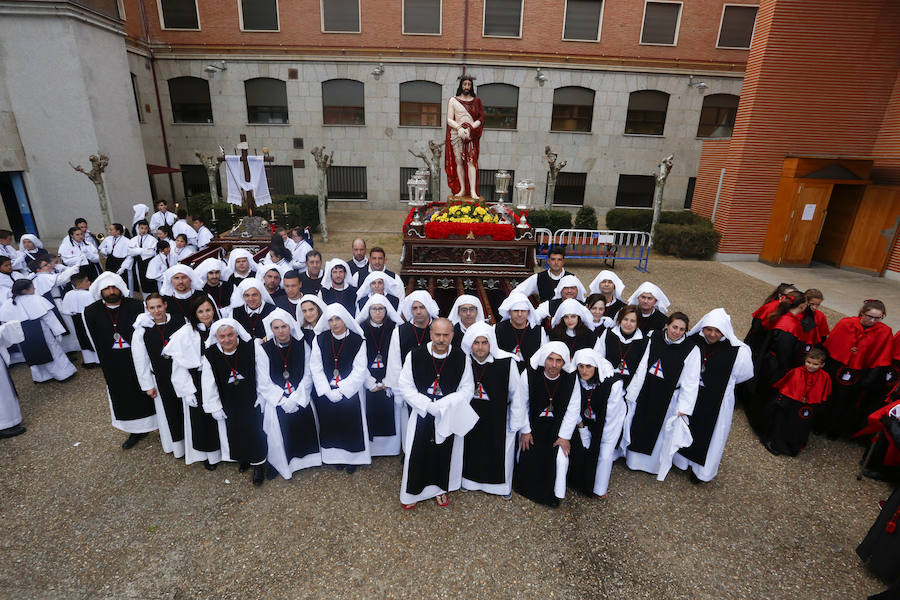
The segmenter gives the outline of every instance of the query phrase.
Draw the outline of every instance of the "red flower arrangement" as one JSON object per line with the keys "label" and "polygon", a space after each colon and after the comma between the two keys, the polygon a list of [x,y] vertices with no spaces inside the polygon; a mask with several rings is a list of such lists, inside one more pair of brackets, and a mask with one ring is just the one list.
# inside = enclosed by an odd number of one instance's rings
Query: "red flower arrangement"
{"label": "red flower arrangement", "polygon": [[[515,239],[515,225],[500,223],[467,223],[437,222],[427,221],[425,225],[425,237],[432,239],[446,239],[453,235],[457,235],[463,238],[467,237],[470,232],[476,237],[484,237],[489,236],[496,241],[507,241]],[[414,217],[415,209],[411,209],[404,222],[402,231],[404,235]],[[423,209],[426,213],[435,207],[442,207],[447,204],[443,202],[431,202]],[[513,209],[512,214],[516,225],[520,222],[520,214]],[[528,212],[524,210],[521,214],[527,217]]]}

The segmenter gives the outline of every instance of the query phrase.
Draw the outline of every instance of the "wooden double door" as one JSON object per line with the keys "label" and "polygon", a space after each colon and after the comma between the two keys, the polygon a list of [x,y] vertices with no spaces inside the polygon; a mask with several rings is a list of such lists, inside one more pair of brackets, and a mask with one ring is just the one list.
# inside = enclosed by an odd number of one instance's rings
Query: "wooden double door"
{"label": "wooden double door", "polygon": [[[821,159],[794,159],[786,161],[772,213],[769,230],[760,257],[763,261],[782,266],[806,266],[815,261],[878,275],[884,271],[900,226],[900,187],[874,185],[867,179],[871,161],[840,161],[843,171],[823,165]],[[816,179],[816,173],[838,174],[842,179]]]}

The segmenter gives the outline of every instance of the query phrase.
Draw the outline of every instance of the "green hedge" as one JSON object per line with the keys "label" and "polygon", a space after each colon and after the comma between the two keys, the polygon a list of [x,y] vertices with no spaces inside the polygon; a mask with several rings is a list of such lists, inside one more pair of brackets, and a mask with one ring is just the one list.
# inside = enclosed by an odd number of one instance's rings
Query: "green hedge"
{"label": "green hedge", "polygon": [[552,232],[563,229],[571,228],[572,218],[571,214],[564,210],[546,209],[537,209],[529,212],[528,219],[528,223],[535,228],[544,228],[548,229]]}
{"label": "green hedge", "polygon": [[[617,208],[609,211],[606,215],[606,227],[611,230],[644,231],[649,232],[651,228],[653,209],[629,209]],[[659,223],[682,225],[712,226],[710,221],[690,211],[684,210],[677,211],[661,211]]]}
{"label": "green hedge", "polygon": [[598,221],[595,209],[591,206],[582,206],[576,213],[574,221],[574,229],[583,229],[594,230],[598,229]]}
{"label": "green hedge", "polygon": [[[288,226],[310,226],[312,231],[318,231],[319,221],[317,195],[272,195],[273,203],[257,207],[257,214],[266,218],[270,215],[270,211],[274,208],[278,220],[282,219],[285,202],[288,209]],[[192,196],[189,201],[191,214],[201,214],[208,223],[211,219],[211,209],[215,208],[216,214],[218,231],[227,231],[246,213],[243,207],[234,206],[234,215],[231,214],[232,206],[223,200],[213,205],[209,193],[200,193]]]}
{"label": "green hedge", "polygon": [[710,226],[704,225],[686,225],[663,223],[657,225],[653,242],[653,249],[664,254],[674,255],[679,258],[708,259],[716,252],[721,237],[720,233]]}

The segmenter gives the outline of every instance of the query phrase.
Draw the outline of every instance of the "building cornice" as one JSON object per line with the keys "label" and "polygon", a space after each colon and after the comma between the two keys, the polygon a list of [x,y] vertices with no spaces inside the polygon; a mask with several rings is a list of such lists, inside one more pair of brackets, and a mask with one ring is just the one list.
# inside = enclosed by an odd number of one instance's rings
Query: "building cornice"
{"label": "building cornice", "polygon": [[129,51],[146,56],[151,52],[156,60],[221,60],[224,56],[233,61],[340,62],[382,61],[388,63],[458,65],[464,62],[468,66],[501,66],[531,68],[597,71],[611,71],[683,74],[687,72],[702,75],[744,78],[745,64],[707,61],[687,61],[683,60],[579,55],[562,56],[557,54],[467,51],[464,59],[461,51],[376,48],[365,49],[312,46],[293,46],[203,45],[147,43],[128,37]]}
{"label": "building cornice", "polygon": [[0,18],[7,16],[22,16],[73,19],[99,28],[118,35],[125,36],[123,21],[105,15],[80,5],[65,1],[45,0],[18,0],[14,1],[0,0]]}

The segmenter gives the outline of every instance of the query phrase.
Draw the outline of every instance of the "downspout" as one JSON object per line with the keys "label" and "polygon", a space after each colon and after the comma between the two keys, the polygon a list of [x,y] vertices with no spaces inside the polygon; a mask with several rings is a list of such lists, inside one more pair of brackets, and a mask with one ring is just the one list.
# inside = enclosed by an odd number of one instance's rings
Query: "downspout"
{"label": "downspout", "polygon": [[465,0],[464,7],[464,19],[463,42],[462,52],[463,68],[463,75],[467,74],[466,73],[466,57],[468,37],[469,8],[469,0]]}
{"label": "downspout", "polygon": [[[166,166],[171,169],[171,162],[161,104],[157,75],[155,67],[155,58],[153,50],[150,43],[149,30],[149,26],[143,0],[139,0],[138,4],[140,11],[144,41],[147,45],[150,57],[150,63],[153,81],[155,95],[160,124]],[[169,181],[171,198],[174,203],[176,197],[175,192],[174,180],[171,171],[167,175]]]}

